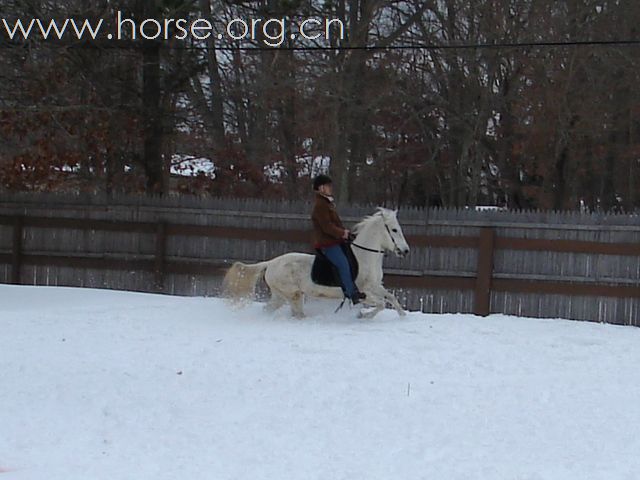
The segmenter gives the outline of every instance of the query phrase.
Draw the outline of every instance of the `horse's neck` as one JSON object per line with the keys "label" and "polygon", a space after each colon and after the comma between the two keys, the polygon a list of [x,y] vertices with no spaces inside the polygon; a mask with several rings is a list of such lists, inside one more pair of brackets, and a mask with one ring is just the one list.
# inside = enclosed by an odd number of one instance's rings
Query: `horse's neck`
{"label": "horse's neck", "polygon": [[368,251],[361,248],[355,247],[352,250],[357,259],[361,269],[369,267],[374,267],[381,268],[382,266],[383,255],[379,252],[382,246],[382,240],[379,229],[377,228],[375,223],[373,223],[363,227],[356,236],[354,243],[361,247],[373,250],[375,250],[375,252]]}

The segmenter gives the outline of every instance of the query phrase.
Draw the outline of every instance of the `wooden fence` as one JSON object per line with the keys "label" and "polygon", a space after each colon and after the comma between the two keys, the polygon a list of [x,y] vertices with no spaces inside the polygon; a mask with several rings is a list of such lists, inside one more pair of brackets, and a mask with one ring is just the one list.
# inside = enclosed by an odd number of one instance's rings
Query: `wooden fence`
{"label": "wooden fence", "polygon": [[[282,203],[253,200],[174,198],[131,198],[63,197],[50,195],[0,196],[0,282],[45,285],[62,285],[125,289],[187,295],[217,295],[222,272],[233,260],[258,261],[289,251],[309,251],[308,202]],[[471,312],[480,315],[499,313],[545,317],[560,317],[640,326],[640,219],[636,216],[541,212],[507,212],[435,209],[405,209],[398,215],[413,253],[405,260],[389,257],[385,262],[385,283],[396,290],[402,302],[410,309],[432,312]],[[349,223],[374,210],[370,207],[348,206],[340,209]]]}

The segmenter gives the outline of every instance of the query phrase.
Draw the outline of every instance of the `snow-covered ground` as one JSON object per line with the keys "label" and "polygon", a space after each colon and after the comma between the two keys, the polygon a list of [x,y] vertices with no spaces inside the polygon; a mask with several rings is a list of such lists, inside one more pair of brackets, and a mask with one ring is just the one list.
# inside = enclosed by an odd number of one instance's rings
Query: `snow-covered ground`
{"label": "snow-covered ground", "polygon": [[358,320],[349,309],[333,316],[334,302],[309,305],[310,318],[300,321],[288,318],[286,310],[266,316],[258,303],[233,311],[219,299],[174,297],[96,290],[0,286],[0,472],[0,480],[26,479],[61,480],[152,480],[166,479],[329,480],[420,479],[439,480],[640,479],[640,329],[556,320],[412,314],[402,320],[389,310],[373,321]]}

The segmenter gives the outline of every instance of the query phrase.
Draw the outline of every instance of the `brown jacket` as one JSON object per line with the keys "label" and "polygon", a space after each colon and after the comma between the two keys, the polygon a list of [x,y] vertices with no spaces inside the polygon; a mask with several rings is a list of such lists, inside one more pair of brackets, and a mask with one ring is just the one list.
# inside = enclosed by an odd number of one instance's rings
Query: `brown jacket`
{"label": "brown jacket", "polygon": [[338,244],[342,242],[345,229],[339,217],[334,204],[329,198],[319,193],[316,193],[314,204],[311,217],[313,224],[313,239],[315,248],[322,248]]}

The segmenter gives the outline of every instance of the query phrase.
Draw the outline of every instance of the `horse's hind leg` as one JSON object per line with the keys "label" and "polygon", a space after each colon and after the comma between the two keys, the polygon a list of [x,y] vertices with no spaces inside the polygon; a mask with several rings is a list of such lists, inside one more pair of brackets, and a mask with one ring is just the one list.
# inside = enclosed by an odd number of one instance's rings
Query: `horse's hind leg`
{"label": "horse's hind leg", "polygon": [[283,295],[275,290],[272,290],[270,299],[264,308],[268,312],[274,312],[280,308],[280,307],[286,303],[286,300]]}
{"label": "horse's hind leg", "polygon": [[291,306],[292,311],[292,315],[297,318],[304,318],[303,303],[304,294],[301,291],[296,292],[288,299]]}

